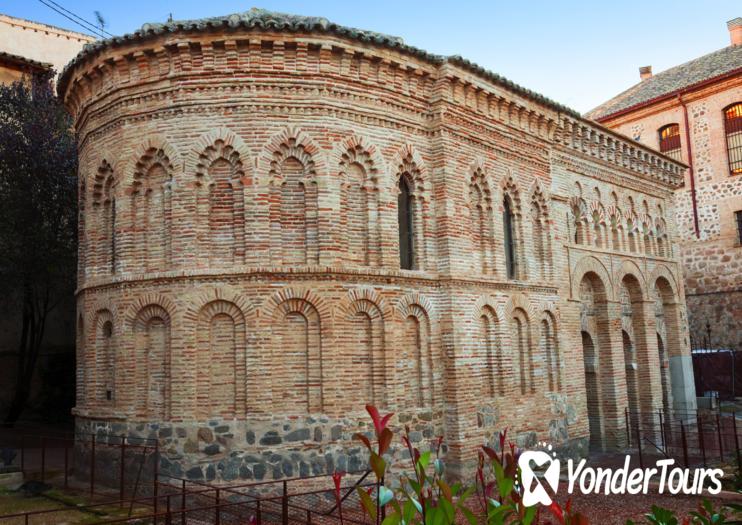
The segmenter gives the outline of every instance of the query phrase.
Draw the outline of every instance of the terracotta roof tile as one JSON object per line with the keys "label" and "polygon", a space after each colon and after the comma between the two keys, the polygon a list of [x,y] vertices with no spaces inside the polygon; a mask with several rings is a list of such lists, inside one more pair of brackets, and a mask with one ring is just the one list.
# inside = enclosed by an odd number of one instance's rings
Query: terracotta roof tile
{"label": "terracotta roof tile", "polygon": [[719,76],[732,73],[736,71],[742,74],[742,46],[729,46],[664,71],[642,81],[604,103],[586,113],[585,117],[597,120],[627,109]]}
{"label": "terracotta roof tile", "polygon": [[18,55],[0,51],[0,60],[11,62],[18,64],[22,64],[31,67],[35,69],[48,69],[52,67],[52,64],[48,63],[41,62]]}

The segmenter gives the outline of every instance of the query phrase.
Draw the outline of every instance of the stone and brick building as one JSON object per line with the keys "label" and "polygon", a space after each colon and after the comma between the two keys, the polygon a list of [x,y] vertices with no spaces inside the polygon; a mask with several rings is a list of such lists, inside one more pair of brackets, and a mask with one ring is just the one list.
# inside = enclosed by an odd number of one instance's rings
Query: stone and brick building
{"label": "stone and brick building", "polygon": [[548,439],[571,455],[625,443],[625,408],[644,412],[695,407],[673,198],[685,165],[458,57],[436,57],[389,36],[338,26],[326,20],[253,10],[220,18],[144,25],[139,32],[88,46],[61,74],[58,92],[74,116],[79,137],[80,180],[77,428],[159,437],[166,473],[218,480],[277,478],[361,467],[360,448],[352,443],[352,433],[367,430],[366,402],[396,413],[395,424],[410,424],[415,442],[443,434],[451,474],[472,466],[478,446],[506,427],[522,446]]}
{"label": "stone and brick building", "polygon": [[675,215],[671,218],[676,223],[683,267],[690,329],[695,347],[742,349],[742,17],[728,21],[731,45],[654,75],[649,67],[641,68],[639,83],[588,113],[588,117],[646,145],[665,152],[689,165],[683,186],[676,191]]}

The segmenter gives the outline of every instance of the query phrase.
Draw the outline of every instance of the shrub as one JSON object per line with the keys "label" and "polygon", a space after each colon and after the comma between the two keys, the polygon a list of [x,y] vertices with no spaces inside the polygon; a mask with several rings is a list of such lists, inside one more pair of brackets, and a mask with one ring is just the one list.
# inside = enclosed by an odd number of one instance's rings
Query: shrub
{"label": "shrub", "polygon": [[[500,453],[484,446],[479,453],[475,484],[467,487],[460,483],[448,484],[443,477],[445,466],[440,454],[443,438],[436,439],[431,450],[422,452],[411,444],[408,426],[400,438],[409,453],[413,475],[404,474],[400,476],[398,489],[392,490],[383,484],[388,465],[383,456],[389,449],[394,435],[387,425],[393,414],[381,416],[375,407],[367,405],[367,410],[372,418],[376,440],[375,445],[364,434],[355,434],[355,438],[363,443],[369,452],[369,463],[377,479],[379,488],[378,493],[358,488],[358,493],[364,508],[373,521],[377,521],[377,512],[384,512],[383,525],[439,524],[444,525],[455,524],[460,516],[473,525],[484,519],[491,525],[534,525],[540,523],[538,506],[525,507],[521,497],[520,472],[518,465],[519,449],[509,442],[509,450],[505,450],[506,432],[499,435]],[[587,520],[580,514],[572,511],[569,501],[563,510],[555,501],[549,508],[554,522],[564,525],[578,525],[587,524]]]}
{"label": "shrub", "polygon": [[[388,525],[451,525],[465,521],[471,524],[485,523],[489,525],[589,525],[588,518],[572,508],[571,499],[562,507],[554,500],[542,517],[540,506],[528,506],[523,505],[521,474],[518,462],[520,451],[512,442],[507,442],[507,430],[499,435],[499,452],[483,445],[479,453],[475,480],[471,487],[458,483],[449,485],[444,479],[445,465],[440,453],[444,438],[436,438],[430,450],[422,452],[411,444],[408,426],[400,438],[409,453],[412,469],[411,474],[401,474],[396,490],[385,486],[384,482],[388,467],[384,455],[389,449],[395,434],[387,427],[393,414],[380,415],[374,406],[366,405],[373,423],[376,442],[372,443],[364,434],[355,434],[354,438],[362,442],[369,452],[369,463],[377,479],[378,491],[357,489],[363,508],[373,521]],[[742,504],[729,504],[716,511],[708,500],[704,499],[698,509],[680,521],[673,511],[653,505],[650,513],[645,514],[646,522],[653,525],[726,525],[742,522],[727,520],[726,512],[742,513]],[[339,487],[340,476],[336,475],[335,487]],[[626,525],[634,525],[633,521],[627,519]]]}

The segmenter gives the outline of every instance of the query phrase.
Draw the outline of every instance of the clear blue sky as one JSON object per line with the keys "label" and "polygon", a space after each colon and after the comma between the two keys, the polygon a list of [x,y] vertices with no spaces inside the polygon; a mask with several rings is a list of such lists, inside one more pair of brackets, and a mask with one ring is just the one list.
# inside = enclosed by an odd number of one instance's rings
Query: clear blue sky
{"label": "clear blue sky", "polygon": [[[396,0],[336,1],[252,0],[246,3],[228,0],[189,0],[185,1],[119,0],[112,2],[84,0],[54,0],[60,5],[91,21],[95,20],[94,11],[99,10],[107,22],[107,31],[118,34],[134,31],[147,21],[165,21],[171,12],[176,20],[241,12],[253,6],[296,14],[323,16],[337,23],[401,36],[409,44],[437,54],[458,54],[527,87],[583,112],[604,101],[637,82],[639,66],[652,65],[655,73],[728,45],[726,21],[742,15],[742,3],[738,0],[594,1],[590,2],[513,0],[441,2]],[[71,29],[81,29],[37,0],[2,0],[0,12]]]}

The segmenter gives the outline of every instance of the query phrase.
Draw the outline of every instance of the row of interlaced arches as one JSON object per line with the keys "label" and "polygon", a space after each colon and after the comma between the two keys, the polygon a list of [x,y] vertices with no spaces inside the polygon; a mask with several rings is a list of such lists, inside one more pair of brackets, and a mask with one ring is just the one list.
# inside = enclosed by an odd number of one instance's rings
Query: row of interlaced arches
{"label": "row of interlaced arches", "polygon": [[620,202],[616,192],[611,192],[607,206],[602,203],[600,191],[596,188],[592,197],[586,199],[578,185],[578,190],[570,199],[570,223],[569,227],[571,240],[576,244],[591,245],[599,248],[669,258],[673,256],[667,225],[661,204],[657,204],[655,214],[651,213],[647,201],[643,200],[639,208],[632,196],[627,196]]}
{"label": "row of interlaced arches", "polygon": [[[105,276],[122,272],[160,272],[183,267],[220,268],[269,262],[273,266],[311,266],[326,262],[369,267],[399,267],[417,270],[435,269],[435,220],[432,183],[425,160],[415,147],[404,143],[388,162],[378,146],[367,139],[352,136],[340,142],[327,157],[308,134],[290,127],[271,138],[261,154],[254,157],[240,137],[226,128],[217,128],[198,140],[188,155],[181,155],[166,140],[151,135],[133,154],[133,161],[104,158],[84,162],[82,171],[94,173],[80,180],[80,235],[82,276]],[[469,215],[468,235],[472,254],[472,270],[486,275],[506,272],[510,278],[550,278],[553,271],[549,197],[537,182],[523,189],[510,172],[496,185],[483,162],[473,162],[469,169],[467,200]],[[401,231],[402,213],[393,213],[404,207],[404,236]],[[384,240],[396,238],[399,231],[400,244]]]}
{"label": "row of interlaced arches", "polygon": [[483,274],[497,274],[503,272],[498,266],[501,261],[506,273],[510,278],[527,279],[531,268],[534,278],[551,279],[553,270],[552,235],[550,222],[549,201],[538,181],[534,181],[528,195],[525,209],[521,197],[522,191],[512,175],[505,176],[496,192],[482,164],[480,161],[472,168],[469,183],[468,201],[471,237],[472,269]]}
{"label": "row of interlaced arches", "polygon": [[[218,266],[245,264],[246,258],[260,247],[274,265],[317,265],[322,247],[345,258],[344,263],[372,266],[388,265],[399,259],[382,241],[385,232],[393,230],[396,219],[384,210],[391,209],[402,180],[409,186],[415,209],[415,269],[425,269],[430,241],[430,183],[422,156],[410,145],[402,145],[389,163],[384,160],[378,147],[365,138],[350,137],[337,146],[329,162],[310,136],[297,129],[287,129],[270,139],[262,154],[254,158],[241,138],[224,127],[204,135],[184,160],[166,140],[150,136],[134,155],[134,164],[100,158],[87,191],[85,177],[81,178],[80,209],[81,266],[91,275],[105,275],[122,271],[160,271],[170,269],[191,253],[199,265]],[[332,194],[323,201],[339,200],[338,213],[320,213],[320,194],[325,185]],[[388,165],[395,176],[386,177]]]}

